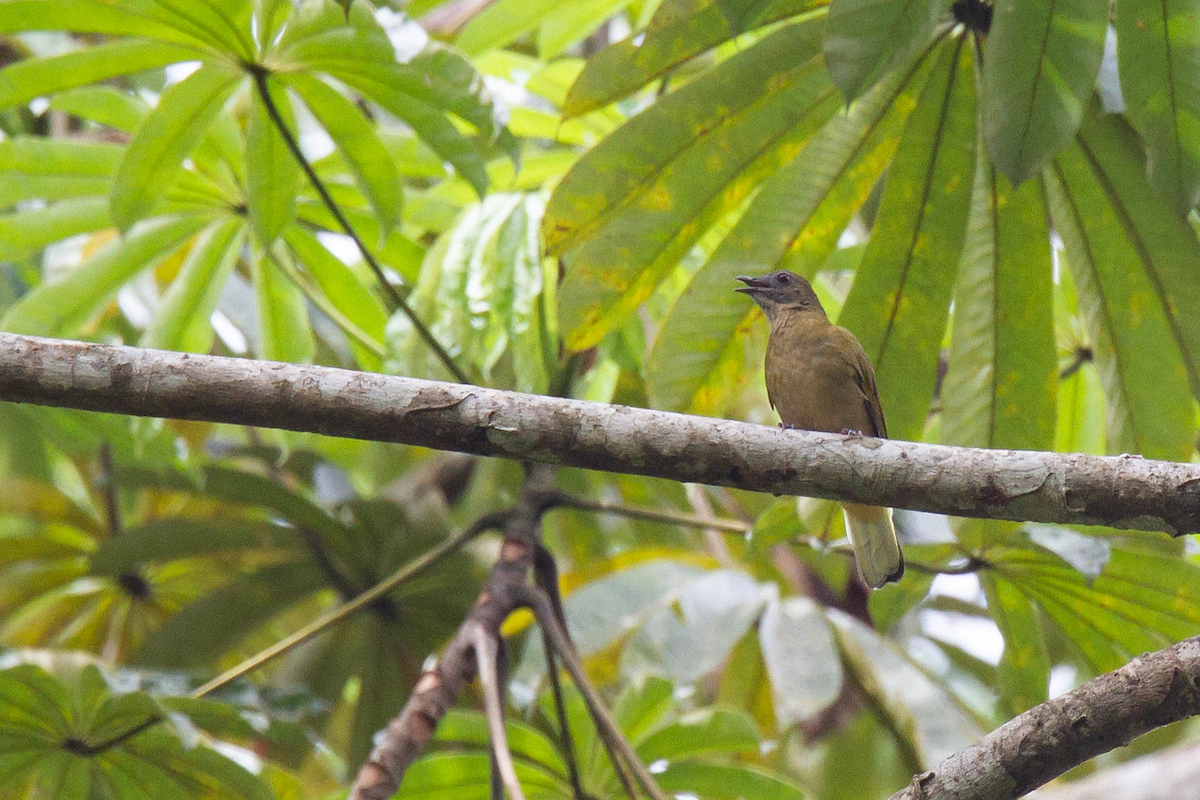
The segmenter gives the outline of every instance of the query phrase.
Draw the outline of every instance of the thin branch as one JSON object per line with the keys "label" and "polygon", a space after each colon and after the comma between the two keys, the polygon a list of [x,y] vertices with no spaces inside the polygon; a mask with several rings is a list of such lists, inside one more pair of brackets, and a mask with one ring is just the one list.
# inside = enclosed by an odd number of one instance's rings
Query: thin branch
{"label": "thin branch", "polygon": [[909,786],[893,795],[891,800],[1006,800],[1022,796],[1068,770],[1156,728],[1200,713],[1200,637],[1194,637],[1162,650],[1138,657],[1123,667],[1100,676],[1066,694],[1036,706],[986,735],[980,742],[953,754],[932,770],[916,775]]}
{"label": "thin branch", "polygon": [[504,719],[504,712],[496,654],[497,646],[494,635],[477,624],[473,633],[475,657],[483,696],[485,715],[488,725],[494,761],[502,781],[510,797],[514,800],[525,800],[508,747]]}
{"label": "thin branch", "polygon": [[603,740],[614,752],[614,762],[619,758],[625,762],[644,791],[655,800],[668,800],[668,796],[664,793],[623,734],[597,691],[588,678],[569,638],[546,594],[539,590],[526,588],[524,595],[525,604],[532,610],[540,626],[548,633],[555,651],[561,659],[583,697]]}
{"label": "thin branch", "polygon": [[416,331],[443,364],[460,383],[468,384],[472,383],[466,374],[386,277],[380,264],[356,232],[303,153],[283,118],[271,95],[268,83],[269,71],[260,64],[245,63],[244,67],[254,80],[258,94],[268,114],[288,148],[322,201],[347,236],[354,242],[362,257],[374,274],[394,307],[400,309],[410,321]]}
{"label": "thin branch", "polygon": [[772,428],[767,426],[338,369],[169,352],[0,334],[0,400],[130,414],[281,428],[716,485],[781,494],[803,495],[962,516],[1167,531],[1176,534],[1200,532],[1200,466],[1149,460],[1133,456],[1104,457],[1043,452],[984,450]]}

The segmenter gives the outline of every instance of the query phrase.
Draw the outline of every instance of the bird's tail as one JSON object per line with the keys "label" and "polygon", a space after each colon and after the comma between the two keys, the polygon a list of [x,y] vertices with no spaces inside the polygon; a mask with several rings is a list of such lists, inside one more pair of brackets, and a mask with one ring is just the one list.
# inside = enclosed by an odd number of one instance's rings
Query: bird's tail
{"label": "bird's tail", "polygon": [[854,549],[859,570],[864,582],[874,590],[889,582],[898,581],[904,573],[904,561],[892,519],[892,510],[888,508],[850,504],[843,504],[847,531]]}

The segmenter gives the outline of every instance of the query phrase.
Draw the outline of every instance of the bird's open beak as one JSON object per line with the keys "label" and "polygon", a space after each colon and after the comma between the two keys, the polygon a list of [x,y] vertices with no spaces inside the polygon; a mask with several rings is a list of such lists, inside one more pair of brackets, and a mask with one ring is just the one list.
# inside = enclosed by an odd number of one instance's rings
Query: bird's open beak
{"label": "bird's open beak", "polygon": [[748,294],[753,294],[758,291],[768,288],[768,284],[764,278],[759,278],[748,276],[737,276],[736,280],[740,281],[747,285],[743,287],[737,287],[735,291]]}

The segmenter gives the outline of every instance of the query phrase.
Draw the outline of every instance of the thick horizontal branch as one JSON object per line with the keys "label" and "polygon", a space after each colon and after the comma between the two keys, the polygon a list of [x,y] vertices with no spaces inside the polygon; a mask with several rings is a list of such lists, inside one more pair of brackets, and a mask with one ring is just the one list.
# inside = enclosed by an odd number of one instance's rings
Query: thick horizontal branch
{"label": "thick horizontal branch", "polygon": [[1022,796],[1072,768],[1156,728],[1200,713],[1200,636],[1135,659],[1127,665],[1093,679],[1070,692],[1027,711],[985,736],[980,742],[954,754],[932,770],[916,776],[909,786],[892,796],[891,800],[1005,800]]}
{"label": "thick horizontal branch", "polygon": [[0,400],[136,415],[221,422],[319,433],[783,494],[803,495],[964,516],[1084,524],[1185,533],[1200,532],[1200,467],[1125,456],[1111,457],[962,448],[780,429],[745,423],[337,369],[119,347],[0,334]]}

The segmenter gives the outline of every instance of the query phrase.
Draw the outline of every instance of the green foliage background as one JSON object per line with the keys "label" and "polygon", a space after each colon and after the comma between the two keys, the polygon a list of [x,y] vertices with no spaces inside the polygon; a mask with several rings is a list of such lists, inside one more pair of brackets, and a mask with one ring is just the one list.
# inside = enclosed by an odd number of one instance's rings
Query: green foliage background
{"label": "green foliage background", "polygon": [[[774,423],[761,387],[762,321],[732,279],[784,267],[811,277],[829,313],[858,336],[873,361],[893,436],[952,444],[1195,459],[1200,371],[1200,252],[1194,208],[1200,186],[1200,1],[1023,0],[996,5],[940,0],[498,0],[458,17],[468,3],[415,0],[401,10],[354,0],[0,0],[0,325],[4,331],[341,366],[441,379],[450,376],[396,300],[399,295],[474,381],[497,387]],[[473,545],[236,687],[199,700],[187,694],[204,680],[390,574],[480,515],[511,501],[522,479],[517,466],[291,433],[4,405],[0,418],[0,785],[48,797],[313,797],[338,794],[475,596],[494,544]],[[877,797],[1050,694],[1199,630],[1200,568],[1193,543],[1159,535],[898,515],[911,568],[903,583],[863,598],[852,585],[836,505],[563,470],[559,488],[596,501],[744,520],[746,537],[566,510],[546,517],[546,538],[560,559],[570,628],[640,755],[660,765],[663,788],[708,798]],[[514,716],[508,735],[529,797],[570,796],[537,640],[515,617]],[[487,729],[471,695],[441,726],[437,745],[411,770],[400,797],[488,797]],[[599,798],[621,793],[577,696],[567,697],[586,787]],[[286,125],[337,209],[383,270],[365,264],[279,130]],[[1108,761],[1195,738],[1194,725],[1159,730]],[[152,717],[164,721],[131,738],[121,736]]]}

